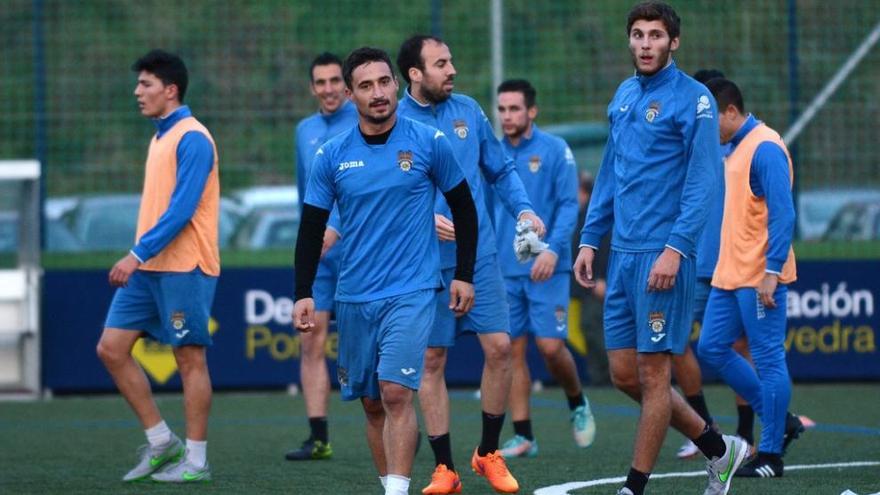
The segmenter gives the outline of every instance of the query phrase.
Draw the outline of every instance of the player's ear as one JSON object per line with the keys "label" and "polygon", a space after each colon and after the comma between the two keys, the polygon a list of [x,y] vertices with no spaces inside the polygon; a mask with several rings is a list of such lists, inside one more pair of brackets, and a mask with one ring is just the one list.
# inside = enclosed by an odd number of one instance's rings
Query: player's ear
{"label": "player's ear", "polygon": [[537,105],[533,105],[533,106],[528,108],[527,113],[530,120],[535,120],[538,114],[538,109]]}
{"label": "player's ear", "polygon": [[421,83],[422,77],[422,71],[415,67],[411,67],[408,69],[408,73],[410,81],[417,82]]}
{"label": "player's ear", "polygon": [[680,38],[678,37],[674,37],[670,42],[670,51],[672,52],[676,51],[679,47],[680,43]]}

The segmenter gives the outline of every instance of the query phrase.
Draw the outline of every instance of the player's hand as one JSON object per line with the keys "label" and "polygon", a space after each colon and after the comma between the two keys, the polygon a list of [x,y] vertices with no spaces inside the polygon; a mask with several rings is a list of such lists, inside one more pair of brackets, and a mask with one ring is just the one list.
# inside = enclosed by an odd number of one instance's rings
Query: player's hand
{"label": "player's hand", "polygon": [[546,229],[545,225],[541,219],[535,213],[528,211],[523,211],[519,216],[517,220],[520,221],[526,220],[530,220],[535,230],[539,237],[543,238],[546,233]]}
{"label": "player's hand", "polygon": [[776,303],[773,297],[778,283],[778,275],[771,273],[765,273],[764,277],[760,283],[757,290],[759,299],[766,308],[772,309],[776,308]]}
{"label": "player's hand", "polygon": [[580,249],[573,267],[574,274],[577,281],[581,286],[590,289],[595,287],[596,283],[593,277],[592,265],[595,256],[595,252],[592,247],[585,246]]}
{"label": "player's hand", "polygon": [[679,268],[681,255],[676,251],[670,248],[665,248],[664,250],[654,263],[648,277],[648,291],[663,291],[668,290],[674,287],[676,278]]}
{"label": "player's hand", "polygon": [[439,214],[435,214],[435,227],[438,236],[441,241],[455,241],[455,234],[454,225],[452,221],[444,216]]}
{"label": "player's hand", "polygon": [[474,301],[474,288],[473,284],[455,279],[454,278],[449,288],[450,300],[449,309],[455,313],[456,317],[460,317],[466,313],[473,307]]}
{"label": "player's hand", "polygon": [[331,228],[326,228],[324,233],[322,249],[321,254],[321,258],[323,258],[329,250],[333,247],[340,237],[337,231]]}
{"label": "player's hand", "polygon": [[310,332],[316,326],[315,317],[315,307],[313,298],[304,298],[296,301],[293,312],[293,317],[292,319],[294,328],[304,333]]}
{"label": "player's hand", "polygon": [[558,257],[554,252],[547,250],[543,250],[536,258],[532,267],[530,275],[532,281],[537,282],[542,282],[548,280],[554,273]]}
{"label": "player's hand", "polygon": [[129,253],[115,264],[110,271],[108,276],[109,284],[114,287],[126,287],[130,277],[137,269],[140,265],[140,263],[136,257],[130,253]]}

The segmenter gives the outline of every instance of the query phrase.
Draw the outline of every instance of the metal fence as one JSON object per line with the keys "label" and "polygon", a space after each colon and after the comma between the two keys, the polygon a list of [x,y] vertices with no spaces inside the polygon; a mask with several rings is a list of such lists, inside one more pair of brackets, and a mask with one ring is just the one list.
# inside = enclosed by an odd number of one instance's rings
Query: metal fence
{"label": "metal fence", "polygon": [[[474,96],[489,111],[493,100],[493,5],[500,13],[501,77],[528,77],[539,90],[540,125],[576,122],[603,122],[605,108],[616,87],[632,70],[626,44],[625,17],[631,3],[612,0],[535,2],[523,0],[465,1],[422,0],[375,2],[347,0],[179,1],[161,0],[5,0],[0,3],[0,96],[5,114],[0,121],[0,158],[39,157],[44,163],[48,196],[132,192],[140,190],[144,157],[152,125],[139,116],[132,93],[136,76],[128,69],[135,58],[156,46],[181,53],[192,73],[186,101],[213,132],[221,155],[221,180],[225,191],[256,185],[293,183],[293,129],[297,121],[317,108],[308,91],[308,64],[315,54],[329,49],[342,55],[365,43],[395,52],[401,40],[415,32],[435,32],[449,42],[458,71],[457,90]],[[742,87],[747,108],[782,133],[788,129],[880,21],[880,4],[875,0],[841,0],[831,3],[814,0],[688,1],[672,1],[683,21],[678,65],[689,73],[701,68],[718,68]],[[839,203],[854,189],[880,190],[880,153],[876,144],[880,127],[880,56],[876,49],[869,52],[818,111],[794,144],[799,193],[813,203],[815,189],[828,189]],[[838,244],[826,253],[877,258],[877,242]],[[597,163],[580,163],[593,170]]]}

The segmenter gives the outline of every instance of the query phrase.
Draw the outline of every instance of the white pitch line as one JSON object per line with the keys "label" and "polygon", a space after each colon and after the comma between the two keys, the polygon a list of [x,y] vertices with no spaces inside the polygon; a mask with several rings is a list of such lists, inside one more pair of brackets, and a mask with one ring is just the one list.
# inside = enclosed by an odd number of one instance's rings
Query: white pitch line
{"label": "white pitch line", "polygon": [[[569,491],[584,488],[597,486],[618,484],[626,481],[626,477],[615,477],[613,478],[606,478],[588,481],[581,481],[571,482],[540,488],[534,491],[534,495],[570,495]],[[876,461],[856,461],[858,462],[832,463],[805,465],[797,465],[785,466],[784,471],[824,469],[838,468],[861,467],[880,466],[880,462]],[[698,471],[663,473],[651,474],[650,479],[675,478],[706,476],[706,470]]]}

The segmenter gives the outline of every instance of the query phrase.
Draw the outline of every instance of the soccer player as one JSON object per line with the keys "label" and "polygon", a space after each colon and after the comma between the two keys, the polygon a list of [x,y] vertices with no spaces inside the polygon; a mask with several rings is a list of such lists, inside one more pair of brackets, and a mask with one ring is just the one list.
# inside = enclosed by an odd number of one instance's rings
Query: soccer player
{"label": "soccer player", "polygon": [[[712,197],[705,226],[697,242],[695,262],[696,266],[696,279],[694,297],[693,325],[701,325],[710,287],[709,283],[717,260],[721,218],[723,207],[723,181],[718,180],[716,192]],[[685,346],[683,354],[673,356],[673,376],[688,404],[710,425],[714,424],[703,394],[702,385],[702,374],[697,360],[689,343]],[[677,458],[686,459],[699,455],[700,451],[689,438],[676,452]],[[693,78],[703,84],[716,77],[723,77],[722,73],[716,70],[701,70],[694,73]],[[737,433],[751,445],[753,441],[752,437],[741,435],[738,428]],[[743,411],[738,408],[741,427],[745,418]],[[723,170],[723,163],[717,163],[719,171]],[[722,150],[722,156],[726,156],[726,146]]]}
{"label": "soccer player", "polygon": [[[741,91],[732,81],[718,78],[707,84],[718,102],[721,142],[730,144],[732,150],[725,163],[725,199],[718,261],[715,270],[699,344],[699,357],[719,373],[728,384],[758,412],[762,423],[762,433],[757,456],[737,471],[736,476],[755,477],[778,477],[783,475],[782,453],[791,392],[791,385],[785,358],[786,305],[787,285],[796,280],[795,258],[791,245],[794,228],[795,214],[792,196],[793,170],[790,156],[779,135],[752,115],[746,114]],[[744,329],[757,371],[731,347]]]}
{"label": "soccer player", "polygon": [[[157,130],[149,145],[135,244],[129,253],[114,265],[109,274],[109,281],[116,289],[96,351],[145,430],[148,443],[140,452],[140,462],[124,476],[123,481],[153,480],[167,482],[210,481],[211,473],[206,457],[208,420],[212,391],[204,350],[212,341],[208,328],[211,306],[220,269],[218,242],[219,204],[218,159],[213,137],[183,103],[188,83],[188,71],[179,56],[160,50],[153,50],[136,61],[132,68],[138,75],[134,93],[142,115],[151,119]],[[182,378],[186,424],[185,446],[163,420],[153,399],[149,382],[131,354],[134,343],[144,335],[171,347]]]}
{"label": "soccer player", "polygon": [[626,28],[636,74],[621,84],[607,109],[610,131],[581,239],[581,247],[574,269],[577,281],[586,287],[592,286],[592,261],[601,237],[613,226],[612,253],[609,262],[604,322],[605,338],[614,385],[642,405],[632,464],[621,494],[642,494],[670,423],[695,443],[708,460],[709,483],[705,494],[726,494],[736,468],[745,460],[747,444],[734,436],[722,436],[701,418],[671,386],[671,355],[684,352],[692,319],[695,248],[718,177],[717,164],[721,162],[715,102],[706,88],[679,70],[671,57],[680,45],[680,19],[671,6],[660,2],[643,2],[629,11]]}
{"label": "soccer player", "polygon": [[319,260],[326,221],[336,203],[345,240],[336,295],[339,330],[339,380],[343,400],[361,399],[367,420],[367,437],[386,495],[407,494],[418,429],[412,400],[420,382],[428,336],[434,323],[436,293],[442,286],[433,212],[436,190],[440,189],[450,206],[455,223],[454,233],[459,240],[454,278],[449,285],[447,306],[459,316],[468,312],[473,304],[473,277],[477,238],[477,216],[468,183],[443,132],[396,115],[398,85],[386,52],[366,47],[351,52],[343,66],[343,76],[359,115],[359,125],[330,140],[317,150],[308,184],[296,252],[296,299],[293,322],[303,333],[314,329],[315,304],[311,291]]}
{"label": "soccer player", "polygon": [[577,170],[573,154],[564,140],[541,131],[534,123],[538,113],[535,88],[526,80],[516,79],[503,82],[498,88],[498,112],[504,134],[502,142],[508,155],[512,157],[531,201],[540,217],[547,219],[546,241],[550,246],[527,263],[518,262],[513,246],[516,222],[496,200],[493,215],[496,230],[499,262],[505,281],[510,312],[513,366],[510,408],[515,435],[504,444],[501,453],[505,458],[538,455],[538,445],[532,430],[529,406],[531,380],[526,357],[528,333],[533,333],[539,350],[551,374],[562,387],[568,403],[575,444],[583,448],[592,444],[595,436],[595,422],[587,399],[583,391],[572,354],[566,346],[571,258],[571,240],[578,214],[577,189]]}
{"label": "soccer player", "polygon": [[[416,35],[403,42],[398,53],[397,63],[402,76],[409,84],[398,110],[400,114],[439,129],[448,136],[458,161],[468,181],[479,214],[479,239],[474,281],[476,296],[474,310],[459,319],[447,306],[448,294],[438,295],[435,327],[429,339],[419,399],[436,464],[431,483],[422,490],[426,494],[441,494],[457,492],[461,484],[452,459],[449,429],[449,399],[444,376],[448,347],[453,346],[458,332],[469,331],[477,334],[485,356],[481,384],[482,438],[471,459],[471,467],[497,490],[506,493],[518,491],[518,483],[510,473],[498,449],[511,382],[511,350],[506,292],[496,255],[496,242],[484,194],[483,178],[490,183],[512,217],[519,220],[530,220],[540,235],[544,233],[544,223],[535,214],[513,162],[506,156],[483,111],[472,98],[453,92],[456,73],[449,47],[437,37]],[[435,212],[435,224],[440,243],[441,265],[446,286],[452,280],[456,242],[448,207],[439,197]]]}
{"label": "soccer player", "polygon": [[[329,439],[327,413],[330,383],[326,360],[325,347],[331,313],[334,308],[334,296],[338,274],[341,245],[336,245],[339,238],[338,226],[334,226],[335,221],[331,221],[324,233],[325,253],[321,259],[313,289],[316,311],[315,319],[316,325],[312,331],[300,334],[301,342],[300,376],[311,435],[297,448],[286,453],[286,460],[328,459],[333,455]],[[318,102],[319,111],[303,120],[297,125],[295,136],[296,149],[297,185],[301,206],[309,176],[309,167],[317,149],[330,138],[357,125],[357,110],[346,96],[342,72],[342,60],[330,53],[322,53],[313,60],[310,67],[310,91]]]}

